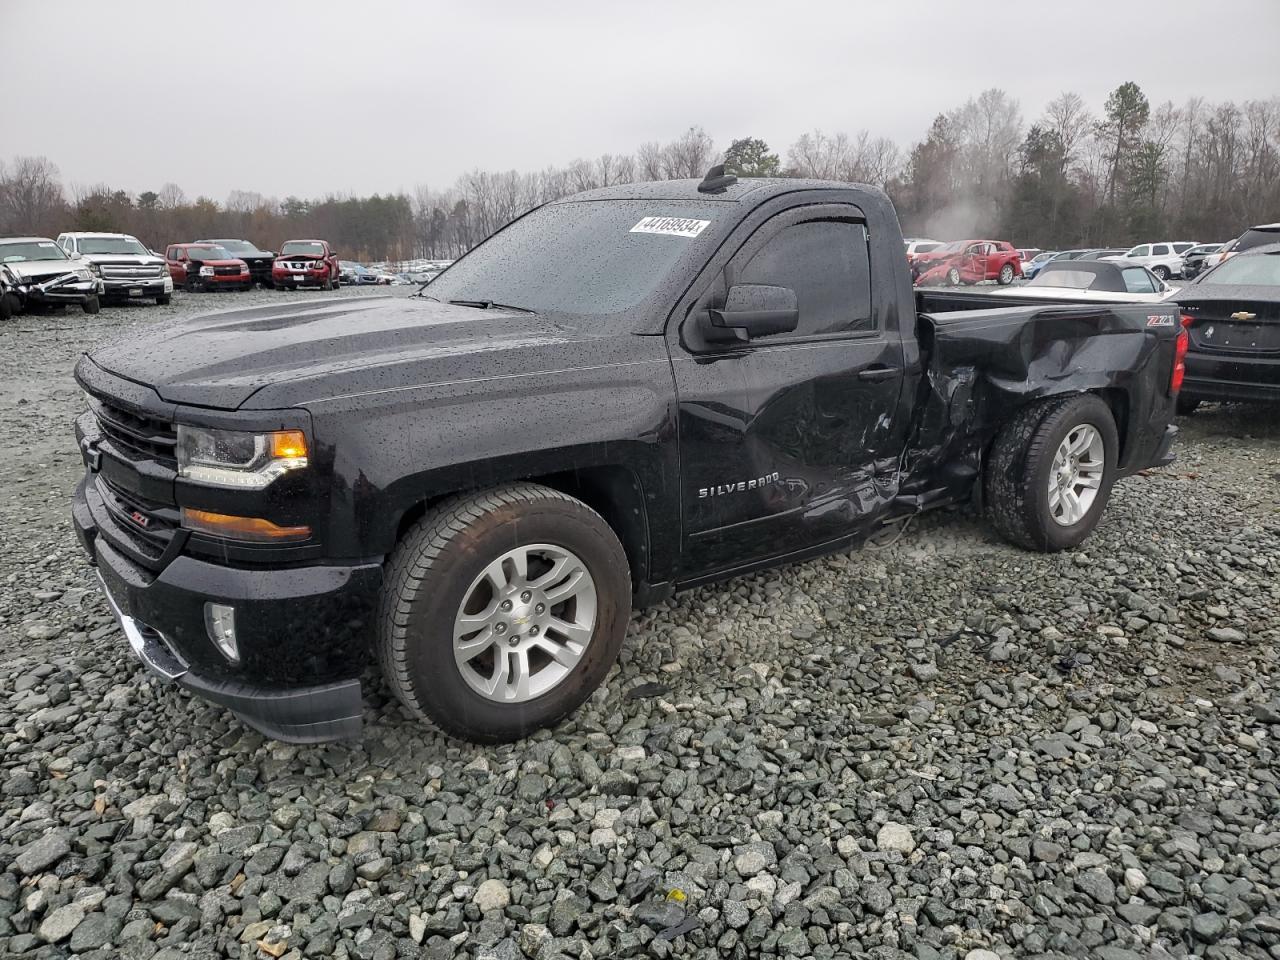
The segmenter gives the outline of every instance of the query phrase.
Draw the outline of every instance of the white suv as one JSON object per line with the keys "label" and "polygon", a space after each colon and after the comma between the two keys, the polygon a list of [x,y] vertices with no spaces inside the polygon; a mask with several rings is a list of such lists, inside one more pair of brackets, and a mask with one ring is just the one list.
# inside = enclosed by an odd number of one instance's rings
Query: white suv
{"label": "white suv", "polygon": [[1175,277],[1182,277],[1183,254],[1196,245],[1196,241],[1182,242],[1173,242],[1168,241],[1136,245],[1121,256],[1102,257],[1101,260],[1121,260],[1146,267],[1163,281]]}
{"label": "white suv", "polygon": [[154,254],[132,235],[107,233],[70,232],[61,234],[56,242],[69,256],[95,265],[101,273],[107,299],[125,299],[154,298],[159,305],[169,304],[173,289],[173,283],[164,259]]}

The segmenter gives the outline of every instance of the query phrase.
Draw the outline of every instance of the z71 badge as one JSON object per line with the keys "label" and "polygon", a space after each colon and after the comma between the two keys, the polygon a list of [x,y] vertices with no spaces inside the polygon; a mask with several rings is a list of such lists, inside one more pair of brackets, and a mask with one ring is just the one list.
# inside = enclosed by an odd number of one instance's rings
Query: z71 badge
{"label": "z71 badge", "polygon": [[1175,325],[1175,318],[1171,315],[1149,315],[1147,318],[1147,327],[1171,327]]}
{"label": "z71 badge", "polygon": [[734,493],[757,489],[779,481],[781,475],[777,472],[768,475],[747,480],[743,480],[710,487],[699,488],[698,493],[699,499],[721,496]]}

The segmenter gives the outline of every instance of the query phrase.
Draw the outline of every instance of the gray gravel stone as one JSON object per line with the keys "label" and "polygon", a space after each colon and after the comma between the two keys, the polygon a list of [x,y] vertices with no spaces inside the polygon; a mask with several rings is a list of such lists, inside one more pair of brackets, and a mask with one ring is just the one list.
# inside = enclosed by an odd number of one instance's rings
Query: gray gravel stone
{"label": "gray gravel stone", "polygon": [[[257,292],[226,297],[178,295],[170,306],[106,308],[98,317],[25,318],[0,328],[0,490],[0,521],[23,536],[0,538],[1,729],[6,736],[0,795],[0,954],[180,960],[257,956],[249,930],[298,958],[511,958],[812,956],[817,960],[961,960],[977,949],[1005,958],[1271,960],[1280,934],[1280,782],[1275,724],[1280,720],[1280,487],[1267,481],[1280,457],[1280,412],[1208,404],[1180,424],[1178,467],[1129,477],[1115,487],[1106,517],[1082,549],[1046,555],[1009,548],[970,510],[923,515],[889,548],[832,556],[699,588],[634,614],[617,668],[576,714],[514,746],[463,746],[408,718],[372,671],[364,677],[366,732],[361,741],[321,746],[281,745],[250,731],[231,714],[148,676],[129,653],[67,522],[67,497],[82,473],[71,427],[83,401],[70,373],[81,350],[122,330],[168,330],[199,309],[310,302],[314,293]],[[655,937],[688,914],[699,924],[674,944]]]}

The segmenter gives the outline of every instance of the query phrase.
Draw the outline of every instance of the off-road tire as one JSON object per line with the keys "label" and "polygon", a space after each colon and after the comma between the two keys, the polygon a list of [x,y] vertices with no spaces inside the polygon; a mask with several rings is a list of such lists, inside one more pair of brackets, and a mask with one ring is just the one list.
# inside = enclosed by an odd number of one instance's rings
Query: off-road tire
{"label": "off-road tire", "polygon": [[82,309],[85,314],[94,315],[99,314],[101,307],[100,297],[94,296],[85,300],[82,304]]}
{"label": "off-road tire", "polygon": [[997,280],[1000,285],[1008,285],[1012,283],[1014,278],[1014,268],[1009,264],[1005,264],[999,272]]}
{"label": "off-road tire", "polygon": [[[1118,434],[1110,408],[1096,395],[1082,394],[1035,402],[1018,411],[997,437],[991,449],[984,473],[984,504],[994,528],[1006,540],[1026,549],[1050,553],[1076,546],[1091,533],[1104,513],[1116,472],[1118,453]],[[1048,479],[1058,447],[1069,432],[1085,422],[1094,426],[1102,436],[1105,461],[1102,480],[1093,503],[1083,518],[1071,527],[1058,524],[1051,515],[1048,497]]]}
{"label": "off-road tire", "polygon": [[166,306],[170,304],[171,300],[171,294],[163,294],[157,296],[155,299],[157,306]]}
{"label": "off-road tire", "polygon": [[1176,411],[1179,416],[1188,416],[1194,413],[1198,409],[1202,402],[1201,398],[1178,396],[1176,403]]}
{"label": "off-road tire", "polygon": [[[382,672],[393,693],[413,715],[429,719],[448,734],[475,742],[494,743],[520,739],[540,728],[553,725],[582,705],[603,681],[621,649],[631,609],[631,580],[625,550],[605,520],[587,505],[563,492],[532,483],[518,483],[448,499],[435,507],[406,532],[388,562],[375,623],[375,647]],[[460,673],[453,655],[453,623],[466,591],[485,566],[509,549],[531,543],[549,543],[570,550],[580,558],[596,583],[597,597],[596,629],[581,660],[563,680],[543,695],[521,703],[497,703],[472,690]]]}

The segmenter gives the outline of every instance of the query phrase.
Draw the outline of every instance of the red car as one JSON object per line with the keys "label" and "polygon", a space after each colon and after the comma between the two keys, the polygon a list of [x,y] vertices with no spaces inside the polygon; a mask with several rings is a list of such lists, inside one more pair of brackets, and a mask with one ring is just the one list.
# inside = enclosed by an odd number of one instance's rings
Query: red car
{"label": "red car", "polygon": [[272,281],[277,288],[294,289],[300,286],[314,285],[330,291],[339,285],[340,267],[337,255],[326,240],[292,240],[284,243],[274,261],[272,269]]}
{"label": "red car", "polygon": [[921,285],[947,284],[952,285],[971,284],[993,279],[1006,286],[1022,275],[1020,254],[1009,242],[986,240],[966,240],[948,243],[926,254],[917,256],[912,269],[918,273],[917,283]]}
{"label": "red car", "polygon": [[182,287],[187,290],[236,289],[249,289],[253,283],[247,262],[234,257],[224,249],[214,244],[206,243],[183,243],[168,245],[166,252],[166,263],[175,287]]}

